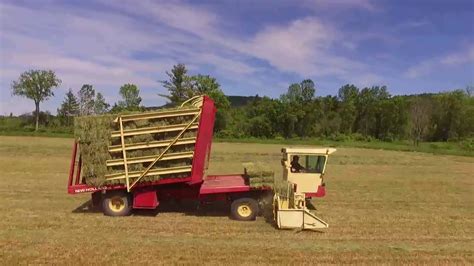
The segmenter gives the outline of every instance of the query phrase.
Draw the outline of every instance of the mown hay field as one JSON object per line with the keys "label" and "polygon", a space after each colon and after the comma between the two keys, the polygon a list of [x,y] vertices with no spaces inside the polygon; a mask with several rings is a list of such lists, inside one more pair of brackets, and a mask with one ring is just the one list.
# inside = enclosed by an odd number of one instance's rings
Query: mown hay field
{"label": "mown hay field", "polygon": [[[190,264],[202,263],[231,264],[302,264],[343,263],[474,264],[474,157],[443,156],[419,153],[342,148],[330,159],[326,179],[328,196],[314,202],[322,218],[330,224],[330,228],[322,232],[279,231],[260,217],[256,222],[241,222],[230,220],[225,212],[216,212],[206,209],[195,212],[189,211],[143,212],[129,217],[111,218],[96,212],[74,212],[74,210],[89,199],[89,194],[71,196],[66,193],[66,186],[72,139],[21,137],[0,137],[0,260],[2,264],[22,263],[63,264],[107,263],[120,264],[136,263],[159,264],[177,263]],[[254,160],[271,164],[276,173],[280,173],[280,145],[224,143],[214,143],[210,173],[238,173],[243,171],[241,163]]]}

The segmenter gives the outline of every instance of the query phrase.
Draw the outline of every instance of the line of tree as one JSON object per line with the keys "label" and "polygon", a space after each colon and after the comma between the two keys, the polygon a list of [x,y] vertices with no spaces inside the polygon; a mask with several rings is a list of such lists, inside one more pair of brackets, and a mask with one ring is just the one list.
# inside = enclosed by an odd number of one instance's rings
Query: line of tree
{"label": "line of tree", "polygon": [[[259,138],[317,138],[368,140],[376,139],[386,141],[409,139],[416,145],[421,141],[436,141],[459,140],[474,137],[474,99],[472,86],[466,89],[440,93],[405,96],[392,96],[385,85],[361,88],[348,84],[341,87],[336,96],[316,97],[316,84],[309,79],[290,85],[285,93],[276,99],[256,96],[246,103],[232,109],[229,99],[223,92],[216,79],[208,75],[188,75],[185,65],[177,64],[167,73],[168,79],[160,82],[169,94],[158,94],[170,101],[165,107],[174,106],[193,96],[205,94],[213,98],[218,109],[215,127],[216,134],[221,137],[236,138],[254,137]],[[92,85],[84,84],[76,96],[70,88],[57,112],[60,125],[72,126],[74,116],[83,115],[98,115],[106,113],[118,113],[126,111],[140,111],[145,109],[141,104],[140,90],[135,84],[124,84],[119,90],[121,100],[111,106],[105,100],[102,94],[96,92]],[[58,87],[61,83],[52,70],[31,70],[21,74],[19,79],[11,84],[13,94],[33,99],[35,106],[35,124],[36,130],[41,120],[39,104],[53,96],[53,89]]]}
{"label": "line of tree", "polygon": [[351,84],[345,85],[340,88],[337,96],[315,97],[315,84],[310,80],[305,80],[298,84],[290,85],[287,92],[278,99],[273,99],[266,97],[257,97],[245,107],[233,109],[230,113],[229,123],[225,131],[221,132],[221,136],[236,138],[242,137],[285,138],[306,138],[315,137],[338,140],[352,139],[359,140],[369,140],[376,139],[386,141],[409,139],[416,145],[421,141],[442,141],[453,140],[457,141],[474,136],[474,98],[471,93],[472,89],[455,91],[433,94],[426,94],[410,96],[391,96],[385,86],[376,86],[360,89]]}
{"label": "line of tree", "polygon": [[[98,115],[108,113],[117,113],[125,111],[138,111],[142,110],[140,92],[139,88],[133,84],[125,84],[119,88],[119,93],[122,99],[116,103],[110,109],[110,105],[106,102],[104,97],[100,92],[96,92],[92,85],[88,84],[84,84],[80,89],[76,96],[71,89],[68,90],[63,101],[57,111],[57,116],[61,125],[70,127],[73,123],[73,117],[83,115]],[[12,82],[12,94],[33,100],[35,104],[35,110],[33,114],[35,117],[35,130],[38,131],[39,125],[42,118],[50,116],[50,114],[40,112],[40,103],[47,100],[54,95],[54,90],[60,86],[61,81],[52,70],[30,70],[21,74],[18,80]]]}
{"label": "line of tree", "polygon": [[337,96],[316,97],[316,85],[312,80],[308,79],[290,85],[286,92],[277,99],[255,96],[252,101],[241,107],[228,108],[229,104],[218,83],[211,77],[205,75],[205,81],[200,80],[201,75],[188,77],[185,65],[176,65],[168,75],[170,80],[161,81],[170,94],[163,96],[168,98],[171,103],[179,103],[196,94],[207,94],[214,98],[220,108],[217,118],[216,132],[220,137],[235,138],[255,137],[260,138],[308,138],[315,137],[342,140],[346,139],[365,140],[376,139],[386,141],[411,139],[416,146],[422,140],[436,141],[459,140],[474,136],[474,106],[473,87],[462,90],[433,94],[426,94],[407,96],[392,96],[386,86],[374,86],[361,89],[351,84],[344,85],[338,91]]}

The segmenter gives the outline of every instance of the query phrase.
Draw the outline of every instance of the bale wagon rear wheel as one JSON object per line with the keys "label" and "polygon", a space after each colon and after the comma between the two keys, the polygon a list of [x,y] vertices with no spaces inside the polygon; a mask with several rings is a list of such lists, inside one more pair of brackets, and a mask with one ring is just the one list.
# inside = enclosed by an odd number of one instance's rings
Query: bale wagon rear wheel
{"label": "bale wagon rear wheel", "polygon": [[106,194],[102,201],[102,206],[104,214],[108,216],[125,216],[130,215],[132,210],[131,201],[129,194],[124,191],[114,191]]}
{"label": "bale wagon rear wheel", "polygon": [[255,199],[249,198],[239,198],[241,199],[234,200],[231,205],[231,215],[233,219],[241,221],[250,221],[255,220],[257,215],[259,211],[258,203]]}

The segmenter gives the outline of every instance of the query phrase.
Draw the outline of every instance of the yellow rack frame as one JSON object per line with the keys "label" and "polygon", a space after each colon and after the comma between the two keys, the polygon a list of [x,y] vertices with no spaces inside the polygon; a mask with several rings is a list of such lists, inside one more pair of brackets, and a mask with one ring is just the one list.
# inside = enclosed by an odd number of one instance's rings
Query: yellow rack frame
{"label": "yellow rack frame", "polygon": [[[121,180],[125,179],[126,187],[129,192],[143,177],[148,176],[182,173],[191,172],[192,166],[184,166],[152,169],[155,164],[160,161],[188,158],[193,158],[194,151],[186,152],[167,153],[175,145],[181,145],[192,144],[196,142],[196,137],[181,138],[186,131],[198,128],[199,124],[198,120],[201,114],[201,109],[203,102],[203,96],[196,96],[184,102],[179,108],[172,110],[150,112],[137,114],[121,115],[114,120],[119,126],[119,130],[111,133],[111,138],[120,138],[120,145],[111,145],[108,150],[110,153],[121,152],[123,157],[122,159],[112,159],[106,161],[107,166],[124,166],[124,173],[119,173],[109,174],[105,176],[107,181],[117,180]],[[148,119],[179,117],[180,116],[193,116],[189,123],[133,129],[124,130],[124,122]],[[180,131],[173,139],[169,140],[145,142],[126,144],[125,137],[166,132],[175,132]],[[158,155],[136,157],[128,158],[127,151],[159,147],[164,147],[164,150]],[[143,171],[129,171],[129,165],[150,162],[147,168]]]}

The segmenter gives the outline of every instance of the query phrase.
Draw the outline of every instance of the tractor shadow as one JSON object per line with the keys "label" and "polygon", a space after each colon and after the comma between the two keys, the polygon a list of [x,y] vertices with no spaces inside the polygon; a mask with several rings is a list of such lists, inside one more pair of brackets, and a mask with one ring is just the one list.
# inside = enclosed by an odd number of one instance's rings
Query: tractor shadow
{"label": "tractor shadow", "polygon": [[[193,200],[182,200],[178,201],[161,202],[157,208],[153,210],[141,210],[139,209],[133,210],[132,216],[156,217],[161,213],[170,213],[183,214],[187,216],[202,217],[227,217],[231,220],[230,211],[230,204],[226,202],[214,202],[206,204],[199,204],[199,201]],[[274,228],[279,229],[274,218],[273,207],[270,201],[265,200],[260,207],[260,212],[258,216],[264,219],[265,222]],[[88,200],[73,210],[72,213],[93,214],[103,213],[100,206],[94,206],[92,200]],[[316,210],[316,208],[312,202],[308,201],[307,204],[307,208],[311,210]],[[301,233],[304,230],[298,229],[290,229],[286,231],[292,231],[297,234]],[[324,234],[325,230],[307,230],[316,233]]]}
{"label": "tractor shadow", "polygon": [[[178,201],[160,202],[160,204],[156,209],[152,210],[143,210],[137,209],[133,210],[133,216],[146,216],[153,217],[158,215],[161,213],[170,213],[185,214],[186,216],[207,217],[230,217],[230,205],[226,203],[222,203],[218,202],[209,204],[201,204],[200,205],[198,201],[186,200]],[[102,213],[101,206],[93,206],[92,200],[88,200],[79,206],[72,210],[72,213],[93,214]]]}
{"label": "tractor shadow", "polygon": [[100,213],[102,212],[100,208],[101,207],[95,206],[93,205],[92,200],[88,200],[73,210],[72,209],[72,213]]}
{"label": "tractor shadow", "polygon": [[182,200],[180,201],[176,201],[166,202],[160,203],[160,205],[157,209],[159,213],[176,213],[185,214],[186,216],[207,217],[230,217],[230,204],[223,202],[216,202],[205,204],[199,204],[199,202],[194,200]]}

